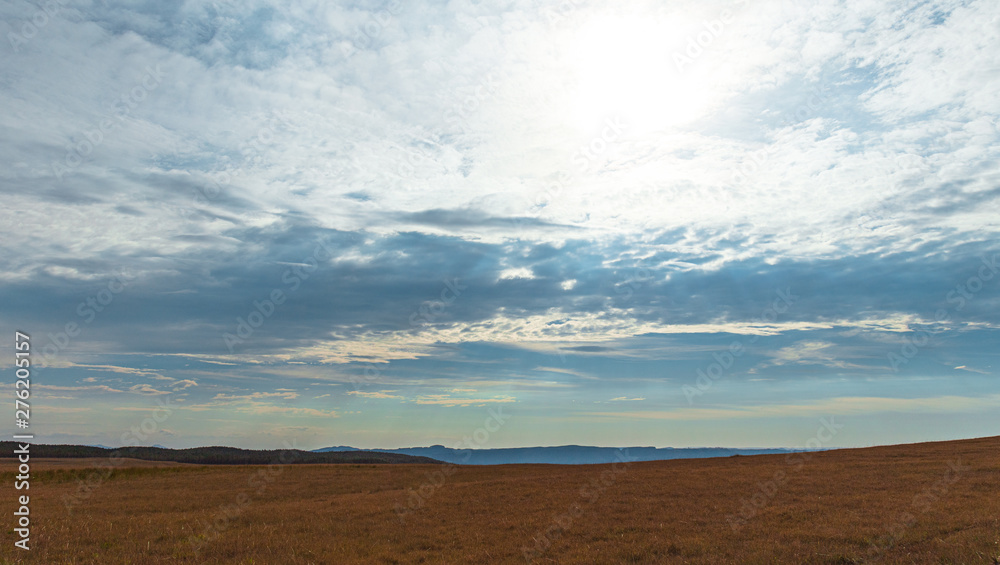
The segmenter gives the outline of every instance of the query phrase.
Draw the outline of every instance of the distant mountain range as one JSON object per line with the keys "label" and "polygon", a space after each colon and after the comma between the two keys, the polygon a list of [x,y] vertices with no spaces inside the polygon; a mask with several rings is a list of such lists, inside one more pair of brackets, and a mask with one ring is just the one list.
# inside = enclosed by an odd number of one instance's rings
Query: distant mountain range
{"label": "distant mountain range", "polygon": [[[119,448],[112,448],[78,445],[31,444],[30,456],[40,458],[104,458],[117,457],[156,461],[167,461],[196,464],[224,464],[257,465],[276,463],[290,464],[303,463],[351,463],[355,464],[408,463],[440,464],[441,462],[423,457],[385,452],[357,451],[323,453],[299,450],[251,450],[218,446],[181,449],[172,449],[161,447],[131,446]],[[17,446],[16,442],[2,441],[0,445],[0,457],[11,457]]]}
{"label": "distant mountain range", "polygon": [[[526,464],[597,464],[621,461],[646,461],[791,453],[799,450],[778,448],[760,449],[716,448],[670,448],[636,447],[619,448],[569,445],[564,446],[485,449],[454,449],[439,445],[393,449],[376,449],[364,450],[347,446],[328,447],[311,451],[295,450],[251,450],[218,446],[183,449],[172,449],[159,446],[133,446],[118,448],[99,446],[32,444],[31,456],[42,458],[101,458],[116,457],[198,464],[235,464],[252,465],[278,462],[289,463],[420,463],[431,464],[450,463],[472,465]],[[0,441],[0,457],[9,457],[17,447],[14,442]]]}
{"label": "distant mountain range", "polygon": [[[520,464],[526,463],[539,464],[598,464],[619,461],[647,461],[677,459],[725,457],[739,455],[780,454],[795,452],[799,450],[779,448],[758,449],[718,448],[671,448],[637,447],[618,448],[569,445],[565,446],[483,449],[473,449],[465,450],[449,448],[442,445],[434,445],[429,447],[416,447],[392,449],[371,449],[366,451],[426,457],[449,463],[476,465]],[[361,450],[347,446],[337,446],[313,450],[317,452],[352,452]]]}

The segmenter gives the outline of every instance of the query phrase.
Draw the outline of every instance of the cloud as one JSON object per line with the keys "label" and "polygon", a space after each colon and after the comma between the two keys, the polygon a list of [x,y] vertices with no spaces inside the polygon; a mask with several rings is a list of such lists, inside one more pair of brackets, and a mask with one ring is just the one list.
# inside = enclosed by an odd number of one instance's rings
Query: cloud
{"label": "cloud", "polygon": [[416,404],[427,405],[436,405],[449,407],[481,405],[501,403],[512,403],[516,401],[515,397],[505,396],[490,398],[459,398],[446,394],[441,394],[437,395],[422,395],[413,400]]}
{"label": "cloud", "polygon": [[982,374],[991,374],[990,372],[979,369],[974,368],[970,368],[964,365],[954,367],[957,370],[962,370],[975,373]]}
{"label": "cloud", "polygon": [[380,399],[402,399],[402,396],[387,394],[396,391],[390,390],[384,390],[376,392],[354,391],[347,391],[347,394],[358,396],[365,398]]}
{"label": "cloud", "polygon": [[[571,400],[597,401],[623,393],[609,383],[679,384],[737,342],[747,348],[726,377],[767,387],[811,378],[877,379],[895,375],[885,359],[926,329],[934,337],[900,371],[929,378],[946,372],[978,383],[1000,324],[995,272],[1000,168],[998,34],[990,1],[900,5],[850,1],[843,5],[812,3],[791,11],[767,3],[744,10],[683,70],[666,63],[726,7],[723,3],[639,1],[623,9],[607,1],[580,5],[555,22],[531,3],[407,2],[386,19],[382,6],[253,0],[245,4],[81,3],[56,16],[4,58],[0,151],[4,158],[0,231],[13,254],[0,256],[0,320],[12,328],[31,328],[51,393],[163,395],[183,391],[195,410],[298,416],[335,414],[305,405],[315,383],[344,385],[364,379],[386,390],[359,394],[446,407],[517,401],[565,414]],[[16,0],[0,5],[0,34],[9,39],[39,8],[28,0]],[[573,387],[574,399],[559,402],[536,392]],[[630,390],[615,402],[652,397],[652,390]],[[428,383],[446,396],[412,393],[415,383]]]}
{"label": "cloud", "polygon": [[247,406],[241,406],[236,408],[238,411],[257,415],[276,414],[285,414],[297,416],[307,416],[314,417],[335,418],[339,417],[339,413],[334,410],[326,410],[302,407],[282,406],[266,404],[254,404]]}
{"label": "cloud", "polygon": [[63,391],[86,392],[105,393],[109,392],[114,393],[122,393],[127,391],[118,389],[105,385],[83,386],[68,386],[52,385],[36,384],[33,388],[45,391]]}
{"label": "cloud", "polygon": [[856,368],[865,368],[864,366],[848,363],[843,360],[843,353],[834,343],[817,341],[804,341],[778,350],[769,354],[772,358],[771,362],[764,363],[760,367],[788,365],[820,365],[839,369]]}
{"label": "cloud", "polygon": [[579,346],[567,347],[561,348],[570,351],[582,352],[587,353],[603,353],[608,352],[613,350],[609,347],[599,346],[594,346],[588,345],[586,346]]}
{"label": "cloud", "polygon": [[499,273],[498,280],[523,279],[535,279],[534,273],[529,268],[520,267],[516,268],[505,269]]}
{"label": "cloud", "polygon": [[136,368],[107,365],[95,365],[72,363],[68,366],[84,368],[95,371],[104,371],[152,378],[158,380],[172,380],[168,377],[165,377],[157,372]]}
{"label": "cloud", "polygon": [[170,391],[164,391],[158,390],[148,384],[144,383],[131,386],[128,391],[144,395],[159,395],[170,394]]}
{"label": "cloud", "polygon": [[[89,413],[93,411],[93,409],[89,407],[57,406],[44,405],[43,407],[46,413],[57,414],[70,414]],[[46,395],[46,400],[64,399],[73,399],[73,397],[60,397],[50,396]]]}
{"label": "cloud", "polygon": [[283,415],[298,416],[340,418],[340,413],[335,410],[325,410],[316,408],[286,404],[279,404],[272,401],[293,401],[299,398],[299,394],[293,391],[277,392],[265,392],[260,391],[247,394],[231,394],[219,393],[215,395],[208,401],[184,407],[184,409],[196,412],[202,412],[211,410],[220,411],[230,411],[238,413],[253,415],[271,415],[278,414]]}
{"label": "cloud", "polygon": [[581,416],[600,418],[635,420],[667,420],[690,421],[743,419],[748,418],[809,417],[817,414],[848,415],[890,413],[906,413],[927,414],[975,412],[994,409],[1000,397],[995,394],[984,397],[947,396],[914,398],[869,397],[837,397],[805,404],[766,404],[733,408],[685,408],[661,411],[597,412],[580,413]]}
{"label": "cloud", "polygon": [[397,215],[397,220],[404,224],[411,224],[431,226],[451,230],[460,230],[473,227],[477,230],[489,229],[508,230],[513,227],[548,228],[558,228],[562,230],[573,230],[580,229],[574,226],[554,224],[532,217],[492,217],[479,210],[472,209],[454,210],[434,209]]}
{"label": "cloud", "polygon": [[585,379],[592,379],[597,378],[592,375],[577,370],[559,367],[546,367],[541,366],[533,368],[533,371],[566,374]]}
{"label": "cloud", "polygon": [[215,395],[212,399],[214,401],[239,402],[272,398],[278,398],[288,400],[297,399],[299,394],[293,391],[287,391],[285,392],[256,392],[244,395],[232,395],[221,393]]}

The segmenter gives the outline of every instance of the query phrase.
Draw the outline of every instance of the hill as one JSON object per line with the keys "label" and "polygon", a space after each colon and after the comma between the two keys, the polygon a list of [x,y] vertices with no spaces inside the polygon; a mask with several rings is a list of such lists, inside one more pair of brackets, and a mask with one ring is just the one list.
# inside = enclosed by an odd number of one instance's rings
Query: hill
{"label": "hill", "polygon": [[[251,450],[217,446],[182,449],[174,449],[158,447],[132,446],[114,449],[95,446],[32,444],[30,452],[32,458],[128,458],[153,461],[168,461],[193,464],[260,465],[278,462],[290,464],[312,463],[395,464],[413,463],[436,464],[441,462],[426,457],[412,456],[404,454],[362,451],[319,453],[301,450]],[[0,457],[11,457],[17,443],[3,440],[0,444]]]}
{"label": "hill", "polygon": [[[369,451],[427,457],[448,463],[474,465],[523,464],[602,464],[623,461],[651,461],[696,458],[728,457],[735,455],[784,454],[796,451],[789,449],[690,448],[627,447],[623,448],[569,445],[565,446],[484,449],[460,449],[448,448],[442,445],[434,445],[429,447],[416,447],[392,449],[373,449]],[[338,446],[313,450],[318,453],[359,451],[356,447]]]}
{"label": "hill", "polygon": [[[385,465],[189,466],[101,469],[47,468],[43,460],[32,465],[32,552],[16,552],[10,543],[0,545],[0,563],[291,563],[594,563],[685,564],[801,563],[820,564],[998,564],[1000,555],[1000,437],[791,454],[589,465],[513,465],[493,466]],[[0,460],[0,482],[11,485],[17,468],[13,459]]]}

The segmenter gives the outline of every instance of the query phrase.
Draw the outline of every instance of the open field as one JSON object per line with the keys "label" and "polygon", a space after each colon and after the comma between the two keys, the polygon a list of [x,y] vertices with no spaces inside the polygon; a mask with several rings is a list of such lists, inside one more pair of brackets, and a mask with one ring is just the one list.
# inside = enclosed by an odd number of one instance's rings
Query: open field
{"label": "open field", "polygon": [[[33,461],[31,553],[14,549],[10,525],[0,555],[2,563],[464,563],[526,562],[560,563],[999,563],[1000,555],[1000,437],[982,439],[834,451],[813,454],[769,455],[590,466],[526,466],[462,467],[431,465],[160,466],[123,464],[112,474],[85,470],[92,462],[76,461],[81,470],[68,469],[65,462]],[[4,518],[11,524],[15,490],[5,486]],[[10,459],[2,461],[3,484],[13,484]],[[79,478],[90,481],[91,488],[80,490]]]}
{"label": "open field", "polygon": [[[108,460],[103,458],[36,458],[32,457],[30,461],[32,468],[37,471],[45,470],[74,469],[81,469],[93,468],[108,464]],[[121,458],[122,467],[134,468],[159,467],[182,467],[199,466],[187,463],[168,461],[153,461],[130,458]],[[9,458],[0,458],[0,472],[9,473],[17,468],[16,460]]]}

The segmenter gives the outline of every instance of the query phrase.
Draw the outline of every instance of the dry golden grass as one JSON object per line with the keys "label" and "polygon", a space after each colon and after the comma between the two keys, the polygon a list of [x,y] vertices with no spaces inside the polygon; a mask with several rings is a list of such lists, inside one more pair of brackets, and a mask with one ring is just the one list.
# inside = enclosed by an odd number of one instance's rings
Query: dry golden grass
{"label": "dry golden grass", "polygon": [[[999,563],[1000,555],[1000,437],[971,440],[814,453],[805,460],[772,455],[590,466],[539,466],[461,467],[421,465],[143,466],[122,465],[110,476],[89,477],[96,486],[68,510],[63,503],[89,475],[59,464],[37,461],[31,491],[32,551],[14,550],[11,525],[0,553],[0,563],[66,563],[504,563],[531,560],[538,563]],[[12,525],[13,488],[7,487],[4,516]],[[408,503],[423,486],[422,507],[401,513]],[[2,467],[4,484],[13,484],[9,458]],[[745,522],[735,521],[746,501]]]}
{"label": "dry golden grass", "polygon": [[[32,457],[30,461],[32,468],[38,470],[48,470],[76,468],[93,468],[97,466],[108,464],[109,459],[101,458],[36,458]],[[159,467],[192,466],[192,464],[169,461],[152,461],[128,458],[121,458],[124,467]],[[0,458],[0,472],[10,472],[16,470],[18,463],[14,458]]]}

